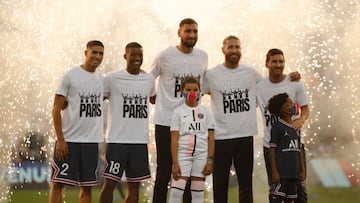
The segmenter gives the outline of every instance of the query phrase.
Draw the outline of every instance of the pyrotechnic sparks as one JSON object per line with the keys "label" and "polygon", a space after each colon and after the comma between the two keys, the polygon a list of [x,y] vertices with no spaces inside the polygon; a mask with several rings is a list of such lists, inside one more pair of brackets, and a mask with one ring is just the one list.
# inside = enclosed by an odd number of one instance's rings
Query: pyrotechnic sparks
{"label": "pyrotechnic sparks", "polygon": [[[311,105],[311,115],[304,129],[306,144],[310,156],[329,156],[340,157],[351,162],[352,170],[360,172],[360,151],[359,143],[360,113],[359,88],[360,42],[357,36],[360,31],[360,1],[310,0],[297,1],[287,0],[273,0],[177,1],[155,0],[146,1],[136,0],[131,2],[114,0],[96,1],[80,1],[22,0],[11,1],[1,0],[0,5],[0,94],[0,118],[1,122],[0,153],[0,177],[2,182],[10,183],[8,177],[17,158],[20,149],[29,147],[29,135],[39,134],[46,143],[40,149],[46,159],[51,155],[54,139],[51,116],[51,109],[54,91],[61,75],[71,67],[83,62],[84,43],[92,39],[99,39],[105,43],[105,59],[100,69],[105,73],[125,65],[122,56],[125,44],[131,41],[138,41],[144,46],[144,69],[148,71],[157,52],[166,47],[178,43],[177,31],[179,20],[190,16],[199,22],[199,40],[197,46],[209,52],[209,68],[222,62],[223,58],[220,47],[224,37],[231,34],[239,36],[242,42],[242,62],[254,65],[260,73],[266,73],[264,66],[265,54],[268,49],[276,47],[284,50],[288,72],[296,70],[301,72],[303,81],[306,85]],[[263,169],[262,142],[259,136],[256,141],[255,166],[254,177],[265,181]],[[7,202],[9,195],[9,184],[0,184],[0,202]],[[144,184],[147,192],[145,197],[150,203],[153,179]],[[36,158],[35,154],[22,154],[33,162]],[[154,154],[150,154],[150,160],[155,161]],[[208,193],[212,185],[208,180]],[[152,161],[151,166],[156,166]]]}

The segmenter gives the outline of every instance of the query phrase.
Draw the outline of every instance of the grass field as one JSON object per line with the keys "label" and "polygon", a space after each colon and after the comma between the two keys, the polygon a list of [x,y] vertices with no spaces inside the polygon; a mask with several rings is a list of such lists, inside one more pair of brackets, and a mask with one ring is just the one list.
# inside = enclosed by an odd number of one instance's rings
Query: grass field
{"label": "grass field", "polygon": [[[309,203],[360,203],[360,187],[354,188],[333,188],[313,187],[308,188],[309,198]],[[14,203],[44,203],[48,202],[48,190],[12,190],[11,193],[9,202]],[[64,202],[69,203],[73,203],[78,202],[78,190],[74,188],[75,189],[67,189],[64,193]],[[230,188],[229,195],[229,203],[237,203],[237,189],[234,187]],[[266,194],[258,194],[254,189],[254,203],[266,203]],[[96,187],[93,191],[93,203],[98,203],[99,191]],[[123,203],[124,201],[116,191],[114,194],[114,203]],[[141,200],[140,202],[151,202],[147,196],[142,193]]]}

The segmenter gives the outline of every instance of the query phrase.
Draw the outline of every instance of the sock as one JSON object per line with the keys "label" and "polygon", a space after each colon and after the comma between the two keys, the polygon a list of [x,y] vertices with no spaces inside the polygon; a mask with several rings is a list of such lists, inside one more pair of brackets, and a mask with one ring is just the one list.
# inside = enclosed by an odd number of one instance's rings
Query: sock
{"label": "sock", "polygon": [[184,191],[186,184],[186,180],[182,179],[180,179],[176,180],[172,179],[171,188],[170,192],[169,203],[182,203],[182,199]]}
{"label": "sock", "polygon": [[205,181],[203,180],[192,180],[191,183],[191,189],[192,199],[192,203],[203,203],[204,201],[204,195]]}

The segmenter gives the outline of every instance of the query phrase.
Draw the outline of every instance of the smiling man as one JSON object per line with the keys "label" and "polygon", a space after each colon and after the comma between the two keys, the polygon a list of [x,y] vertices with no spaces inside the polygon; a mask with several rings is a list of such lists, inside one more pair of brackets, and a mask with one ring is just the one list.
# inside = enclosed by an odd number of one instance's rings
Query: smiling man
{"label": "smiling man", "polygon": [[255,95],[256,84],[261,78],[260,74],[253,68],[240,63],[241,55],[241,44],[238,37],[231,35],[223,40],[222,51],[225,58],[224,62],[208,70],[205,76],[203,89],[205,93],[210,93],[212,110],[215,123],[215,147],[213,179],[214,203],[226,203],[228,200],[228,191],[230,168],[233,163],[235,170],[239,186],[239,202],[244,203],[253,203],[252,181],[253,167],[253,136],[257,135],[256,114],[256,93]]}
{"label": "smiling man", "polygon": [[49,198],[49,203],[58,203],[62,202],[62,192],[64,185],[80,185],[80,198],[79,202],[86,203],[91,203],[91,186],[96,185],[98,181],[96,175],[98,156],[98,143],[103,141],[103,124],[102,113],[103,91],[103,79],[102,74],[95,72],[102,61],[104,52],[104,46],[102,42],[98,41],[89,41],[85,53],[85,63],[69,70],[63,77],[56,91],[52,111],[53,121],[57,139],[55,146],[55,150],[52,165],[53,170],[51,179],[52,181]]}
{"label": "smiling man", "polygon": [[155,91],[154,87],[155,83],[152,74],[143,72],[141,68],[143,60],[143,50],[141,45],[136,42],[131,42],[126,45],[124,57],[126,61],[126,68],[108,74],[104,80],[104,96],[109,99],[110,104],[108,111],[108,126],[106,132],[105,140],[107,144],[105,167],[103,175],[104,181],[100,196],[100,203],[110,203],[113,199],[113,192],[116,185],[121,180],[124,170],[126,175],[127,187],[126,203],[135,203],[139,202],[139,190],[140,182],[151,177],[150,174],[147,145],[149,141],[149,132],[148,128],[149,112],[149,98],[155,95]]}
{"label": "smiling man", "polygon": [[[291,81],[290,76],[285,74],[284,75],[285,65],[285,58],[282,50],[275,48],[269,50],[266,56],[265,65],[268,70],[269,76],[262,79],[256,86],[257,99],[261,113],[262,113],[264,130],[264,137],[263,148],[265,164],[268,178],[268,183],[271,191],[272,183],[272,176],[269,155],[270,145],[269,147],[271,127],[274,123],[278,121],[278,117],[270,113],[267,107],[270,99],[275,95],[282,93],[287,93],[292,101],[300,105],[301,113],[299,117],[292,117],[295,119],[292,125],[296,130],[300,131],[302,126],[309,116],[310,112],[309,109],[307,96],[302,82],[298,81]],[[307,195],[304,182],[299,181],[297,186],[298,192],[297,191],[298,197],[295,201],[295,203],[307,203]],[[304,144],[300,144],[301,154],[305,160]],[[269,194],[269,200],[271,203],[271,194]]]}

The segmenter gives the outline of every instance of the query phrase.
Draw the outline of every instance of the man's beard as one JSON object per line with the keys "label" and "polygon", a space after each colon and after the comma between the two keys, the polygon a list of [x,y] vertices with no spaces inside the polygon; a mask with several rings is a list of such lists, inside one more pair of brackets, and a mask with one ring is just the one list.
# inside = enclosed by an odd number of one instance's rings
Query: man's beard
{"label": "man's beard", "polygon": [[241,54],[236,56],[238,56],[238,58],[236,58],[236,59],[232,57],[233,54],[230,55],[226,55],[225,58],[226,56],[226,61],[230,63],[231,64],[236,65],[234,64],[239,64],[239,62],[241,58]]}
{"label": "man's beard", "polygon": [[181,40],[181,43],[184,47],[189,48],[193,48],[196,44],[197,40],[193,40],[195,41],[193,43],[189,43],[183,40]]}

